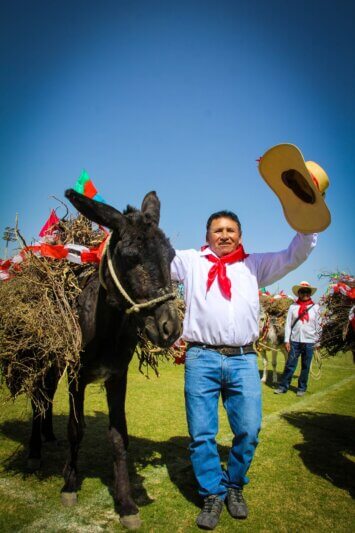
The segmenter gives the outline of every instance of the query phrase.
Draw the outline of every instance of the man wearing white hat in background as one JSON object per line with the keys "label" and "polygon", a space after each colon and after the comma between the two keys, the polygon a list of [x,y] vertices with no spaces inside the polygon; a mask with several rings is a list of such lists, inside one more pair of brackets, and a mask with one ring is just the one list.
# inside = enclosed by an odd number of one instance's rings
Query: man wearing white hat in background
{"label": "man wearing white hat in background", "polygon": [[311,296],[318,290],[306,281],[302,281],[299,285],[295,285],[292,289],[294,294],[298,297],[297,301],[291,305],[288,311],[285,328],[285,345],[289,355],[279,386],[274,392],[276,394],[283,394],[288,391],[293,375],[296,369],[299,357],[301,357],[301,370],[298,381],[298,385],[297,396],[302,396],[306,393],[309,373],[315,345],[319,338],[320,330],[320,320],[319,305],[313,302]]}

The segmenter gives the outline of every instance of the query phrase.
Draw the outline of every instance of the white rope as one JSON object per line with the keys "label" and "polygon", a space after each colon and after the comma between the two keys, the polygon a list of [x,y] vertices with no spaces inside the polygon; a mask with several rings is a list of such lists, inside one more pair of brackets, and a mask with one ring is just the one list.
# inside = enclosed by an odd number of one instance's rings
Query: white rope
{"label": "white rope", "polygon": [[[321,378],[322,362],[322,358],[318,349],[315,349],[311,363],[310,370],[311,375],[314,380],[318,380]],[[318,367],[317,368],[316,372],[313,368],[313,365],[314,366]]]}
{"label": "white rope", "polygon": [[133,312],[139,312],[141,309],[154,306],[155,305],[171,299],[175,299],[175,293],[169,293],[151,300],[145,302],[139,303],[135,303],[128,294],[123,287],[120,282],[117,276],[113,266],[111,255],[109,247],[110,236],[106,240],[100,262],[99,269],[99,277],[101,285],[107,290],[107,287],[104,281],[102,271],[103,260],[105,253],[107,256],[107,262],[109,271],[117,289],[118,289],[121,294],[131,306],[125,311],[128,315]]}

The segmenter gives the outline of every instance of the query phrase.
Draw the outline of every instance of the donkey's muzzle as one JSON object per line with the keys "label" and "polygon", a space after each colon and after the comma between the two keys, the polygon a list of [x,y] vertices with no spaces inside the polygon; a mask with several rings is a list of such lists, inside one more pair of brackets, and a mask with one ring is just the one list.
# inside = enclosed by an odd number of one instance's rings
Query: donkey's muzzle
{"label": "donkey's muzzle", "polygon": [[146,334],[153,344],[163,348],[168,347],[174,343],[178,339],[181,334],[181,322],[179,318],[177,308],[174,302],[167,302],[155,309],[152,315],[146,317],[144,321],[145,329]]}

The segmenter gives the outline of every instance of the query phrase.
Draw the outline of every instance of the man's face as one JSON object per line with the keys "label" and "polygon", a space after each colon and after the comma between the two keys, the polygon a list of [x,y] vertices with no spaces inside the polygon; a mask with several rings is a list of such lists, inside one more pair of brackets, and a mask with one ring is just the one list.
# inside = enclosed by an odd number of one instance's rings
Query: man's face
{"label": "man's face", "polygon": [[237,248],[241,241],[241,237],[238,225],[234,220],[226,217],[222,217],[213,220],[207,233],[207,241],[212,251],[219,257],[221,257],[229,254]]}
{"label": "man's face", "polygon": [[300,289],[298,292],[299,299],[302,301],[304,301],[308,300],[311,296],[311,290],[307,289]]}

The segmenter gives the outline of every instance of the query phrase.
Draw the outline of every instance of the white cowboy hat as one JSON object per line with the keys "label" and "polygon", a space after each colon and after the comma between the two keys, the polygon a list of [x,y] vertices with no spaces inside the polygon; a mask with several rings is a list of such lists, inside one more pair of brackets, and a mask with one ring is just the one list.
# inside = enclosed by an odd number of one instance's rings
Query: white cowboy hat
{"label": "white cowboy hat", "polygon": [[295,295],[298,296],[298,291],[301,289],[309,289],[311,292],[311,296],[316,292],[317,288],[312,286],[306,281],[301,281],[299,284],[292,287],[292,290]]}
{"label": "white cowboy hat", "polygon": [[259,173],[279,198],[283,208],[286,219],[293,229],[302,233],[310,233],[322,231],[328,227],[331,221],[331,216],[324,200],[325,191],[329,184],[329,179],[323,168],[313,161],[305,162],[302,153],[294,144],[280,144],[270,148],[259,160]]}

